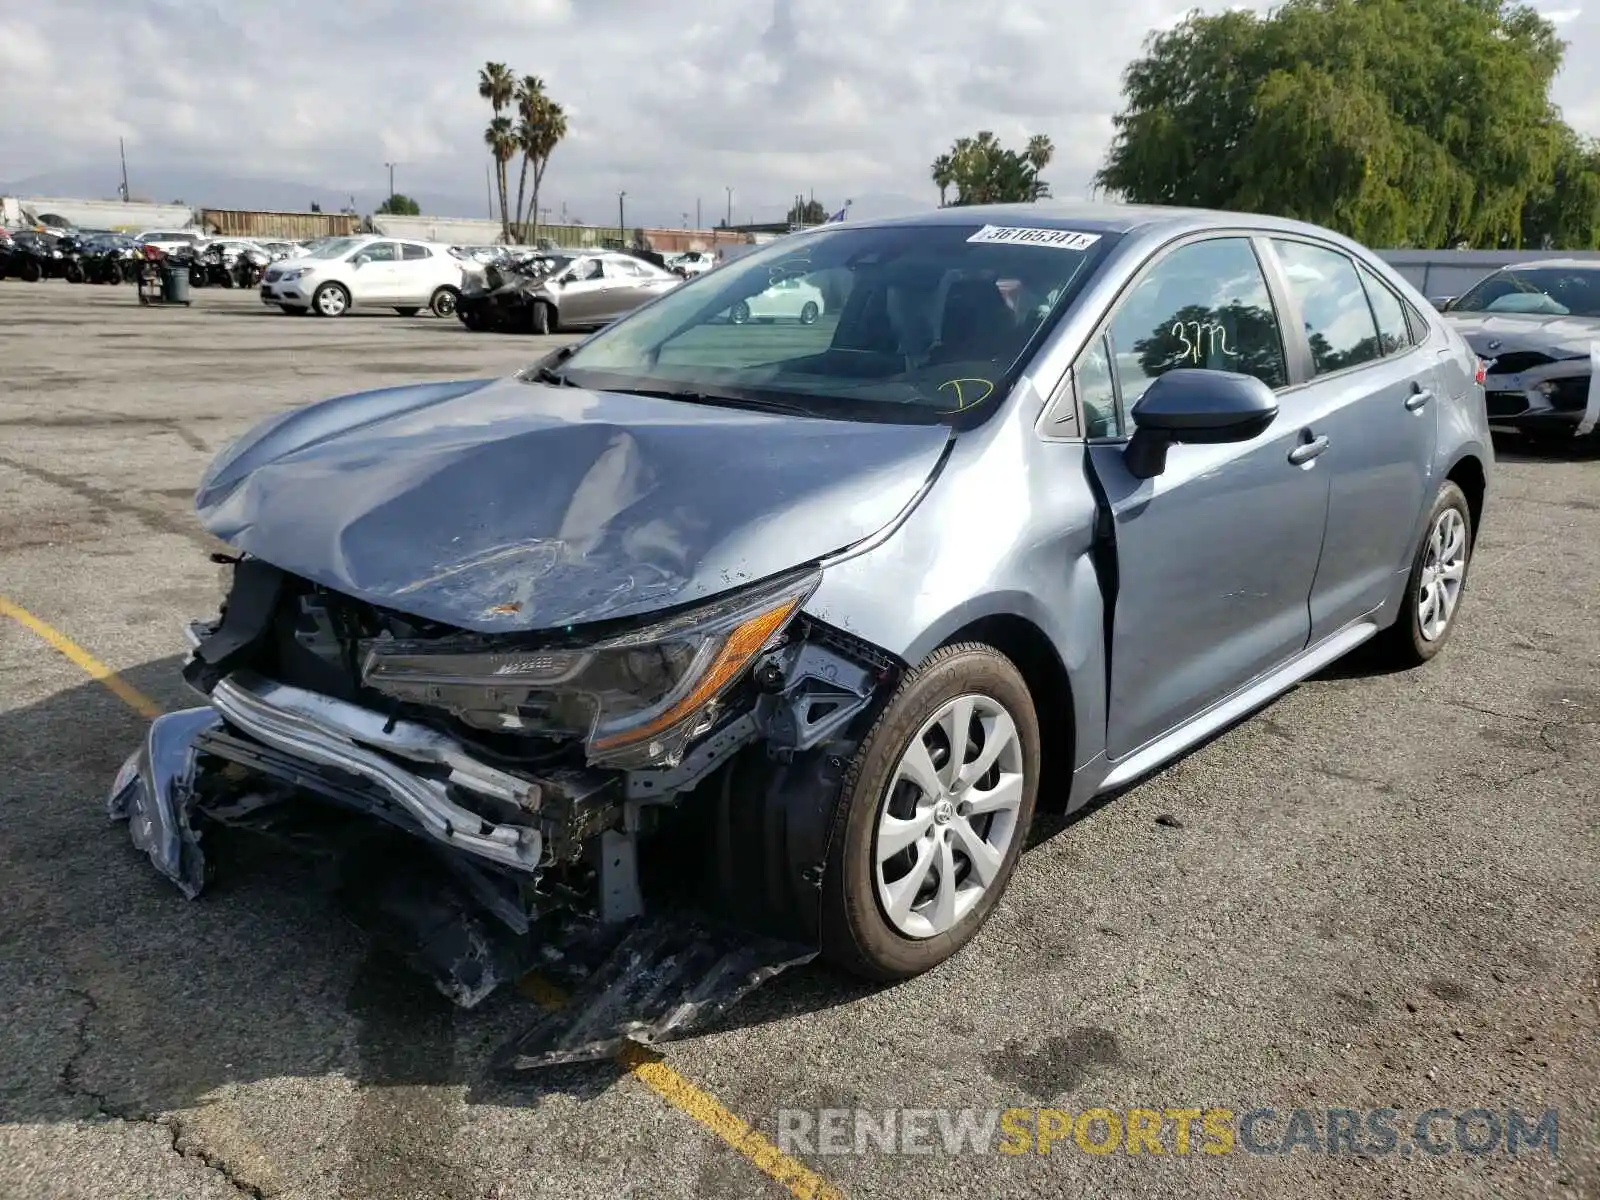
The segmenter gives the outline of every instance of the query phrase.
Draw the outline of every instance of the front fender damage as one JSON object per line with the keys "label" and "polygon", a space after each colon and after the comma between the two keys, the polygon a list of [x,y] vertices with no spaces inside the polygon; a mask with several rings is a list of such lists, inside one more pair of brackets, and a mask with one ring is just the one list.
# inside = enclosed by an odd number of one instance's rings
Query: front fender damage
{"label": "front fender damage", "polygon": [[749,684],[672,768],[607,772],[571,766],[527,767],[406,718],[266,679],[237,618],[195,635],[197,660],[217,669],[190,673],[213,703],[159,717],[116,777],[108,804],[110,817],[128,821],[133,843],[192,900],[227,853],[201,850],[207,835],[261,837],[317,860],[341,905],[373,938],[432,981],[451,1001],[467,1009],[531,973],[567,995],[506,1042],[493,1061],[510,1074],[612,1056],[627,1042],[654,1044],[693,1033],[768,979],[817,955],[821,887],[840,785],[859,741],[903,667],[888,655],[804,616],[750,668]]}

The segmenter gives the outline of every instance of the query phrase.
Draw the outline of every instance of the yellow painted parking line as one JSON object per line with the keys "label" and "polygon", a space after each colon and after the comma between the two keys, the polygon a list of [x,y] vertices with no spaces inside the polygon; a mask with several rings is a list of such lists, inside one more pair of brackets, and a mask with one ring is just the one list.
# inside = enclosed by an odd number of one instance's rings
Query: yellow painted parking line
{"label": "yellow painted parking line", "polygon": [[20,624],[103,685],[133,710],[149,720],[162,713],[160,705],[126,682],[114,671],[63,634],[0,594],[0,616],[8,617]]}
{"label": "yellow painted parking line", "polygon": [[[638,1043],[629,1043],[615,1059],[633,1076],[672,1106],[685,1113],[801,1200],[843,1200],[842,1192],[804,1164],[790,1156],[715,1099],[667,1064],[659,1053]],[[566,992],[535,973],[519,979],[518,988],[527,997],[546,1009],[557,1009],[567,1003]]]}
{"label": "yellow painted parking line", "polygon": [[[841,1192],[805,1165],[784,1152],[710,1095],[669,1066],[659,1054],[641,1045],[630,1045],[617,1058],[629,1073],[673,1107],[695,1120],[800,1200],[844,1200]],[[1,595],[0,616],[11,618],[90,675],[140,715],[150,720],[162,713],[160,705],[133,687],[107,666],[61,632]],[[560,1007],[567,998],[557,987],[535,976],[528,976],[518,984],[523,993],[545,1007]]]}

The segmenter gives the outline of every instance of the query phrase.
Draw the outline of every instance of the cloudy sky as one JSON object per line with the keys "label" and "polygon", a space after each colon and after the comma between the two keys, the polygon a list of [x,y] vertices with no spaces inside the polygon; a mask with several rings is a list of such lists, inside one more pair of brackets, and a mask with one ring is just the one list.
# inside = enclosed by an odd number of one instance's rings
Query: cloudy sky
{"label": "cloudy sky", "polygon": [[[469,0],[404,4],[343,0],[46,0],[0,6],[0,183],[44,182],[115,194],[118,137],[126,139],[133,191],[153,199],[219,204],[272,203],[238,195],[254,179],[317,185],[336,208],[350,192],[368,204],[387,190],[386,162],[396,162],[396,188],[468,215],[484,215],[486,106],[475,94],[476,69],[491,58],[542,77],[570,114],[571,134],[552,160],[542,205],[596,223],[615,220],[617,191],[628,192],[628,223],[679,223],[700,204],[707,224],[724,215],[731,186],[735,221],[779,217],[795,192],[813,192],[831,208],[846,197],[897,196],[932,202],[927,163],[957,135],[988,127],[1010,143],[1042,131],[1059,147],[1049,177],[1058,195],[1081,194],[1102,158],[1119,98],[1119,74],[1151,29],[1169,24],[1192,5],[1184,0],[961,0]],[[1600,0],[1586,11],[1574,0],[1540,0],[1570,43],[1569,64],[1600,57]],[[1600,135],[1600,78],[1573,65],[1559,82],[1557,98],[1575,126]]]}

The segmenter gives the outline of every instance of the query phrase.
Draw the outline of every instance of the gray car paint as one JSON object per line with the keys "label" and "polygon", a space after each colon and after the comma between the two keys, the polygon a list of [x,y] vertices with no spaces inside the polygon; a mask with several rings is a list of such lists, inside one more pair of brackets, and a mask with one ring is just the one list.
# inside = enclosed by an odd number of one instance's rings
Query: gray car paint
{"label": "gray car paint", "polygon": [[[1392,623],[1438,483],[1467,458],[1487,477],[1494,459],[1472,353],[1405,280],[1369,251],[1325,229],[1271,218],[1154,208],[1043,205],[956,209],[874,224],[1024,224],[1122,235],[1092,280],[985,418],[957,434],[932,486],[917,500],[944,447],[943,429],[752,418],[688,405],[500,384],[478,396],[422,388],[414,411],[399,397],[351,400],[364,419],[392,404],[397,414],[302,447],[280,423],[281,456],[247,446],[252,473],[200,495],[208,528],[254,554],[333,586],[472,629],[521,627],[635,613],[713,593],[835,550],[805,611],[913,663],[985,617],[1026,624],[1043,637],[1071,685],[1070,709],[1045,741],[1074,745],[1073,806],[1164,761]],[[1220,234],[1305,237],[1353,255],[1413,306],[1426,334],[1413,352],[1283,390],[1275,424],[1249,444],[1173,447],[1165,474],[1141,482],[1126,471],[1119,439],[1085,443],[1062,390],[1071,364],[1122,292],[1164,249],[1185,238]],[[500,562],[465,589],[449,568],[497,545],[556,547]],[[1118,581],[1114,594],[1094,554],[1102,491],[1115,528]],[[569,538],[561,526],[583,479],[596,480],[598,513]],[[1286,450],[1327,428],[1331,448],[1308,465],[1289,464]],[[532,512],[522,483],[533,464],[558,475]],[[526,606],[510,621],[486,614],[501,594]],[[1430,404],[1404,410],[1404,397],[1432,381]],[[338,413],[313,412],[308,423],[338,427]],[[610,477],[599,470],[607,446],[617,447]],[[1305,369],[1303,344],[1289,354]]]}
{"label": "gray car paint", "polygon": [[482,633],[545,629],[639,615],[703,599],[838,551],[879,531],[913,500],[939,461],[950,435],[945,426],[830,421],[547,385],[508,378],[358,394],[299,410],[235,447],[203,482],[196,501],[205,529],[249,554],[353,597]]}

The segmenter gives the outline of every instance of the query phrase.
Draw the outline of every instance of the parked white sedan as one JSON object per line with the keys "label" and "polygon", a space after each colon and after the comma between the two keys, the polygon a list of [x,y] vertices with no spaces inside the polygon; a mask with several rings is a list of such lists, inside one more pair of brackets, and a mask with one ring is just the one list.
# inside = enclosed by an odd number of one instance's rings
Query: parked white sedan
{"label": "parked white sedan", "polygon": [[408,317],[426,308],[441,318],[453,315],[463,285],[463,264],[446,246],[375,236],[333,238],[303,256],[273,265],[264,273],[260,290],[261,301],[297,315],[312,312],[324,317],[338,317],[351,310],[389,308]]}
{"label": "parked white sedan", "polygon": [[729,313],[729,319],[735,324],[743,324],[751,320],[775,320],[792,319],[808,325],[814,323],[825,310],[824,295],[818,288],[799,279],[790,278],[779,281],[765,291],[733,306]]}

